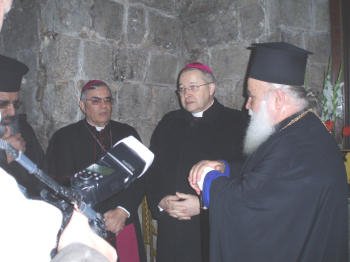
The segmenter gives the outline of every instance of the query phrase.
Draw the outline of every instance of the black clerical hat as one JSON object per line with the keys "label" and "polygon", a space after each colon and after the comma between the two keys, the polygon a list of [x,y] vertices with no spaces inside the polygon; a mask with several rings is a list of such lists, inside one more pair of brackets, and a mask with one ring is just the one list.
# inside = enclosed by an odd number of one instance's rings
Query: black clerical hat
{"label": "black clerical hat", "polygon": [[18,92],[20,88],[22,80],[23,75],[27,73],[29,69],[26,65],[12,58],[7,57],[2,55],[0,55],[0,92]]}
{"label": "black clerical hat", "polygon": [[303,86],[308,55],[313,53],[288,43],[282,42],[272,42],[268,43],[264,43],[254,44],[248,49],[252,49],[248,70],[248,77],[267,82],[281,84]]}

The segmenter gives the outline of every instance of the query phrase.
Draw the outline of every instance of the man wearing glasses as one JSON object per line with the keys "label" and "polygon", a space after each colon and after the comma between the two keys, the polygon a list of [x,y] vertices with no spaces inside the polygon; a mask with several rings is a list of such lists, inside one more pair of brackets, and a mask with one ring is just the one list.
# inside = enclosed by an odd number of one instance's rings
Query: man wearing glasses
{"label": "man wearing glasses", "polygon": [[[32,128],[27,122],[24,114],[18,114],[18,110],[20,106],[19,93],[23,76],[29,71],[28,67],[24,64],[12,58],[0,55],[0,111],[1,115],[0,128],[0,137],[14,147],[14,148],[23,152],[34,162],[39,166],[43,165],[44,154],[41,146],[36,137]],[[33,198],[39,197],[42,186],[41,182],[31,175],[9,155],[2,150],[0,150],[0,166],[13,176],[20,185],[22,190],[28,197]]]}
{"label": "man wearing glasses", "polygon": [[[130,135],[140,138],[136,130],[129,125],[111,120],[113,100],[112,94],[110,89],[106,83],[100,80],[91,80],[84,85],[82,89],[79,105],[81,110],[85,115],[84,119],[62,128],[55,132],[50,140],[46,155],[48,174],[52,175],[59,183],[68,186],[70,185],[70,178],[77,172],[96,162],[101,157],[118,141]],[[128,247],[130,252],[117,249],[120,261],[127,259],[140,259],[135,261],[145,261],[145,253],[141,235],[140,225],[137,212],[138,206],[143,196],[144,191],[137,188],[142,185],[137,181],[126,190],[98,204],[95,208],[98,212],[104,214],[105,223],[108,230],[117,234],[117,241],[120,245]],[[122,259],[125,253],[135,257]],[[128,225],[125,231],[122,231],[125,225]]]}
{"label": "man wearing glasses", "polygon": [[179,74],[176,92],[179,98],[182,108],[165,115],[156,128],[151,138],[151,149],[155,155],[155,159],[149,175],[149,190],[148,194],[150,207],[154,217],[158,223],[157,254],[157,262],[187,261],[196,262],[208,261],[209,239],[209,232],[208,213],[200,208],[200,199],[196,196],[195,192],[189,185],[187,178],[188,172],[194,163],[206,156],[210,159],[215,159],[216,156],[225,156],[229,159],[238,160],[242,158],[242,149],[243,137],[247,121],[246,116],[242,112],[225,107],[214,98],[216,87],[216,82],[211,67],[201,63],[192,63],[186,65]]}

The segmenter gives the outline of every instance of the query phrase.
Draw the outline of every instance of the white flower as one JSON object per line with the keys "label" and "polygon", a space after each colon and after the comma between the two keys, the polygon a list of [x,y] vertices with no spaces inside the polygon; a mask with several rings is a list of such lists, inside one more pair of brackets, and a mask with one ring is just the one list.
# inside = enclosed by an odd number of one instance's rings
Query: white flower
{"label": "white flower", "polygon": [[322,108],[321,117],[323,121],[330,120],[334,121],[338,118],[341,118],[343,113],[342,111],[343,101],[343,89],[344,83],[342,80],[342,65],[336,82],[332,85],[331,78],[331,71],[330,66],[331,62],[329,62],[324,82],[323,89]]}

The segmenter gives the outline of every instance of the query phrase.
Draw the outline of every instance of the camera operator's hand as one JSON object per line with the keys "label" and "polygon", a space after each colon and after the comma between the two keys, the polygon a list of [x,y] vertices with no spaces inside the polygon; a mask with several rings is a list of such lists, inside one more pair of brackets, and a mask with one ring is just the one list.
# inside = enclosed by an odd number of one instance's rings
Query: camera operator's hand
{"label": "camera operator's hand", "polygon": [[71,218],[69,223],[63,231],[59,240],[58,247],[58,251],[69,245],[73,243],[81,243],[86,245],[96,250],[106,257],[109,261],[113,262],[117,261],[117,254],[114,248],[106,241],[93,232],[89,225],[88,220],[84,215],[77,211],[74,211]]}
{"label": "camera operator's hand", "polygon": [[107,230],[117,234],[125,227],[125,223],[127,219],[129,216],[130,215],[121,208],[117,207],[117,208],[108,211],[104,214],[105,224]]}
{"label": "camera operator's hand", "polygon": [[[20,133],[15,134],[11,134],[13,133],[11,129],[11,127],[7,126],[5,128],[5,132],[2,138],[4,140],[11,145],[11,146],[20,151],[25,152],[26,148],[26,143]],[[7,162],[9,163],[13,161],[14,160],[12,156],[8,154],[6,154],[7,156]]]}

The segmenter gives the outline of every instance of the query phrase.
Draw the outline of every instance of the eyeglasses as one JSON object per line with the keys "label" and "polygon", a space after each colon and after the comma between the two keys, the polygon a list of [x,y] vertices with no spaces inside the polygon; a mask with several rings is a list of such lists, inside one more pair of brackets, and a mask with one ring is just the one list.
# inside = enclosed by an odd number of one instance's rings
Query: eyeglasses
{"label": "eyeglasses", "polygon": [[103,98],[99,97],[94,97],[90,98],[86,98],[85,100],[91,102],[92,105],[99,105],[103,103],[109,104],[113,104],[113,98],[111,97],[107,97]]}
{"label": "eyeglasses", "polygon": [[15,109],[19,109],[21,105],[21,102],[18,100],[11,101],[9,100],[0,100],[0,109],[3,109],[8,108],[12,103],[12,105]]}
{"label": "eyeglasses", "polygon": [[194,92],[198,91],[199,87],[211,84],[212,83],[214,82],[208,82],[210,83],[206,83],[198,85],[193,84],[187,87],[178,87],[178,89],[176,91],[177,94],[182,95],[184,94],[186,90],[189,91]]}

